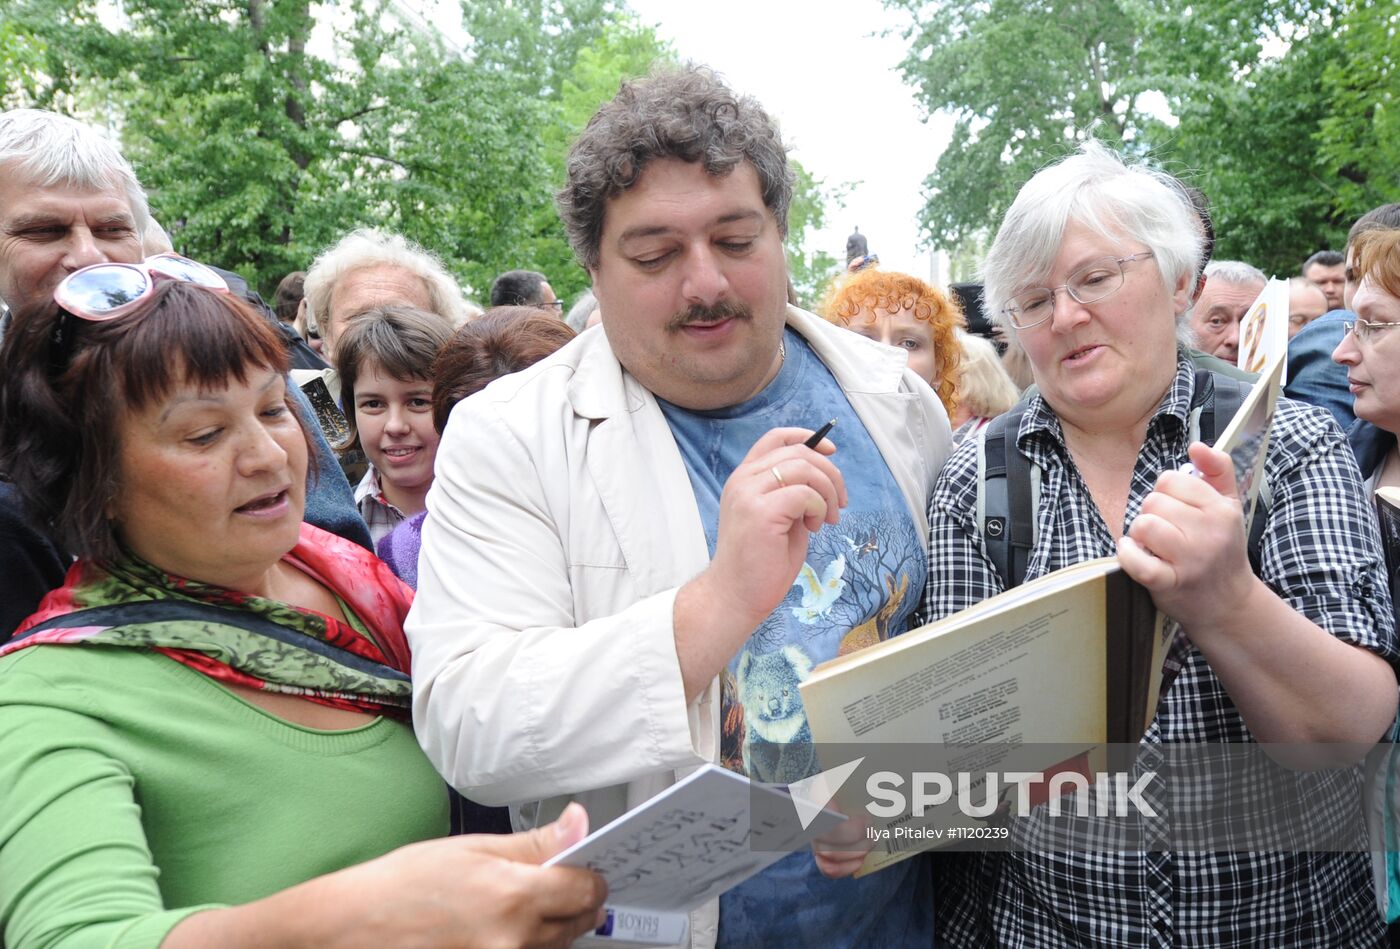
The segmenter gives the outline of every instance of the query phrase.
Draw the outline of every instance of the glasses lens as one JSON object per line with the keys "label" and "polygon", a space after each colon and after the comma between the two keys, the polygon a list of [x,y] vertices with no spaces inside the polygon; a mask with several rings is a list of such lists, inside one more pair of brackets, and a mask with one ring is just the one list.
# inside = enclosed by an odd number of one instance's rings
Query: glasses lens
{"label": "glasses lens", "polygon": [[1116,258],[1106,257],[1094,262],[1074,273],[1067,282],[1068,289],[1082,303],[1092,303],[1112,293],[1121,287],[1123,282],[1123,272]]}
{"label": "glasses lens", "polygon": [[137,299],[150,288],[150,279],[145,273],[132,267],[119,265],[99,265],[75,273],[65,280],[62,290],[64,306],[89,319],[103,319],[113,311]]}
{"label": "glasses lens", "polygon": [[1053,295],[1048,289],[1040,288],[1027,291],[1014,299],[1007,311],[1012,323],[1019,328],[1025,328],[1042,322],[1049,317],[1053,309]]}
{"label": "glasses lens", "polygon": [[152,269],[172,278],[210,288],[225,289],[227,284],[219,275],[200,263],[175,255],[158,255],[143,262]]}

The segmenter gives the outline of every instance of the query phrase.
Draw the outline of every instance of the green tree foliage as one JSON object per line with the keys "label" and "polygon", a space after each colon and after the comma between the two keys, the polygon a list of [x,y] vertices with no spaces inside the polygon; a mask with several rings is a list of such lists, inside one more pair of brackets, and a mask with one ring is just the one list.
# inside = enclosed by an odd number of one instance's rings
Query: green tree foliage
{"label": "green tree foliage", "polygon": [[498,0],[489,3],[467,0],[462,5],[464,30],[469,38],[472,61],[481,69],[508,74],[512,83],[533,97],[556,101],[580,54],[601,44],[610,48],[614,56],[627,42],[618,43],[617,34],[637,40],[641,46],[659,49],[659,43],[611,0]]}
{"label": "green tree foliage", "polygon": [[818,307],[832,281],[841,271],[841,263],[824,250],[806,251],[807,235],[825,226],[828,208],[841,207],[851,186],[847,183],[832,188],[814,177],[795,159],[791,161],[796,177],[793,195],[789,210],[787,252],[789,275],[800,306],[813,311]]}
{"label": "green tree foliage", "polygon": [[41,43],[25,31],[12,19],[0,15],[0,76],[7,77],[7,81],[0,83],[0,110],[20,106],[32,101],[40,92],[41,71],[45,52]]}
{"label": "green tree foliage", "polygon": [[1322,89],[1323,74],[1341,53],[1334,26],[1343,11],[1339,4],[1311,0],[1289,3],[1223,0],[1191,8],[1172,0],[1155,4],[1144,18],[1144,47],[1155,68],[1146,80],[1162,92],[1176,125],[1156,122],[1147,135],[1157,162],[1203,189],[1212,201],[1219,259],[1242,259],[1281,276],[1296,274],[1303,259],[1318,248],[1340,245],[1350,221],[1342,221],[1335,203],[1337,179],[1324,169],[1317,133],[1329,107]]}
{"label": "green tree foliage", "polygon": [[1321,90],[1327,107],[1318,136],[1322,163],[1336,188],[1333,206],[1344,225],[1379,205],[1400,199],[1400,57],[1400,1],[1380,0],[1355,6],[1340,20],[1336,35],[1340,53],[1326,64]]}
{"label": "green tree foliage", "polygon": [[1216,258],[1245,260],[1281,277],[1297,274],[1302,261],[1317,248],[1340,246],[1349,222],[1339,222],[1334,206],[1337,180],[1325,173],[1316,137],[1323,106],[1318,95],[1325,66],[1336,56],[1337,41],[1328,32],[1320,32],[1293,46],[1285,56],[1255,64],[1245,77],[1219,85],[1209,97],[1178,100],[1175,104],[1181,118],[1176,130],[1160,126],[1152,137],[1160,143],[1156,155],[1168,169],[1191,181],[1210,197],[1217,238]]}
{"label": "green tree foliage", "polygon": [[[578,47],[567,71],[559,77],[555,102],[558,120],[547,129],[544,141],[552,191],[564,186],[566,152],[597,109],[617,93],[623,81],[647,75],[652,69],[678,63],[674,51],[657,37],[654,31],[629,15],[617,14],[588,45]],[[560,296],[571,296],[589,285],[589,277],[578,265],[566,243],[555,241],[541,248],[539,271],[549,274]],[[541,216],[540,227],[562,233],[553,205]]]}
{"label": "green tree foliage", "polygon": [[[573,264],[551,199],[562,177],[562,145],[569,137],[562,92],[582,52],[589,83],[615,89],[620,76],[644,72],[650,61],[637,62],[650,34],[617,13],[611,0],[465,4],[466,54],[399,19],[386,0],[356,0],[327,8],[295,0],[124,0],[124,23],[104,25],[97,0],[13,0],[0,21],[0,56],[22,65],[0,79],[8,104],[53,108],[119,127],[123,148],[149,191],[153,211],[183,252],[238,270],[264,292],[354,226],[371,225],[397,231],[437,252],[468,288],[481,296],[496,273],[518,266],[558,273],[562,290],[581,287],[587,279]],[[332,45],[312,43],[314,16],[332,19],[319,25]],[[614,47],[628,56],[602,55]]]}
{"label": "green tree foliage", "polygon": [[887,4],[913,14],[907,36],[912,48],[900,67],[927,111],[947,110],[957,118],[952,140],[925,183],[929,200],[920,218],[928,237],[937,246],[954,247],[997,223],[1022,183],[1044,164],[1063,155],[1089,133],[1118,144],[1135,139],[1143,120],[1138,99],[1139,56],[1133,21],[1115,0],[992,0],[988,2],[927,2],[923,0],[887,0]]}
{"label": "green tree foliage", "polygon": [[958,120],[952,143],[927,179],[928,201],[922,217],[927,237],[942,247],[968,246],[982,229],[995,229],[1015,192],[1039,167],[1067,153],[1090,134],[1147,159],[1201,187],[1213,201],[1221,257],[1240,257],[1282,274],[1295,272],[1301,259],[1319,247],[1338,246],[1353,218],[1377,204],[1400,197],[1400,135],[1395,114],[1397,0],[1373,3],[1350,0],[1044,0],[1038,2],[887,0],[888,5],[913,13],[904,72],[928,110],[951,110]]}
{"label": "green tree foliage", "polygon": [[[6,0],[0,18],[0,91],[4,104],[51,108],[114,128],[148,191],[154,213],[182,252],[239,271],[266,294],[287,271],[306,268],[315,255],[354,226],[374,226],[396,231],[438,253],[471,293],[482,299],[495,275],[512,267],[540,270],[566,298],[587,285],[589,277],[575,264],[553,204],[553,193],[563,184],[565,150],[597,107],[616,92],[621,81],[677,60],[673,51],[614,0],[517,0],[462,4],[461,31],[447,24],[446,37],[403,20],[388,0],[351,0],[327,7],[307,0],[124,0],[116,23],[114,6],[97,0]],[[822,221],[825,192],[804,172],[794,208],[793,246]],[[826,264],[793,252],[804,279]]]}
{"label": "green tree foliage", "polygon": [[314,24],[309,0],[125,0],[126,23],[111,29],[99,21],[94,0],[18,0],[11,23],[47,51],[43,86],[26,96],[32,103],[89,116],[95,107],[116,115],[124,149],[150,193],[152,209],[181,251],[237,270],[266,292],[289,270],[305,268],[319,251],[355,225],[373,225],[399,231],[436,251],[470,287],[481,288],[522,239],[530,211],[548,202],[545,161],[537,130],[549,121],[548,109],[491,70],[476,68],[433,38],[404,27],[383,2],[369,0],[338,6],[331,54],[314,54],[307,46]]}

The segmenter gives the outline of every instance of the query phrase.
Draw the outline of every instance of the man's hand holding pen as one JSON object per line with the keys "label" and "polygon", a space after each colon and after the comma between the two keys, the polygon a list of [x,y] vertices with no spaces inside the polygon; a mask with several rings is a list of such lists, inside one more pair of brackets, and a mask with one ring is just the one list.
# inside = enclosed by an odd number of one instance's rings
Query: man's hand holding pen
{"label": "man's hand holding pen", "polygon": [[[848,500],[843,476],[831,458],[837,448],[826,436],[835,420],[814,432],[795,428],[773,429],[761,436],[726,481],[720,501],[716,550],[708,568],[678,592],[676,604],[676,636],[689,698],[693,698],[786,596],[807,557],[809,537],[825,523],[836,524]],[[701,627],[707,630],[695,641],[687,631]]]}

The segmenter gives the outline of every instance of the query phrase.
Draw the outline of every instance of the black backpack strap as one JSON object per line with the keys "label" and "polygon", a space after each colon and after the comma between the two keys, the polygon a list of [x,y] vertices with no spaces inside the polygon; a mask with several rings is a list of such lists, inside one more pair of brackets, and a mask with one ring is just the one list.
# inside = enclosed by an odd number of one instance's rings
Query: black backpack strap
{"label": "black backpack strap", "polygon": [[1031,463],[1014,444],[1028,402],[1019,402],[1012,409],[992,420],[984,430],[980,441],[978,516],[988,555],[1007,589],[1017,586],[1023,581],[1035,539],[1034,474]]}
{"label": "black backpack strap", "polygon": [[[1192,407],[1193,425],[1188,434],[1188,442],[1199,439],[1209,445],[1213,445],[1218,435],[1216,420],[1217,395],[1222,396],[1227,403],[1233,396],[1235,409],[1243,398],[1237,386],[1217,388],[1214,372],[1204,369],[1195,369],[1194,397]],[[1227,420],[1233,416],[1234,409],[1226,405],[1226,411],[1221,415]],[[1235,382],[1227,377],[1219,376],[1226,382]]]}

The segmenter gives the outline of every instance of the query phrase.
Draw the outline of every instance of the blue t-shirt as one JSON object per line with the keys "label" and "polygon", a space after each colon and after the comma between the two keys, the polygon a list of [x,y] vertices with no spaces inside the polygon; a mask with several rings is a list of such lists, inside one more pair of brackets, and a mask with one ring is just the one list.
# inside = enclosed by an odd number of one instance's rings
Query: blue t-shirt
{"label": "blue t-shirt", "polygon": [[[925,548],[898,484],[834,377],[797,333],[785,332],[786,358],[776,378],[757,396],[736,406],[701,413],[660,402],[687,467],[711,552],[715,551],[720,497],[725,482],[759,437],[775,427],[817,428],[833,417],[838,421],[829,438],[839,448],[833,459],[847,483],[848,504],[837,525],[826,524],[810,538],[807,559],[785,601],[762,623],[722,673],[722,764],[759,781],[787,784],[820,771],[798,687],[816,664],[904,632],[923,588],[927,567]],[[930,945],[933,914],[923,860],[908,860],[860,880],[830,880],[820,874],[809,851],[792,854],[721,897],[720,947],[777,947]]]}

